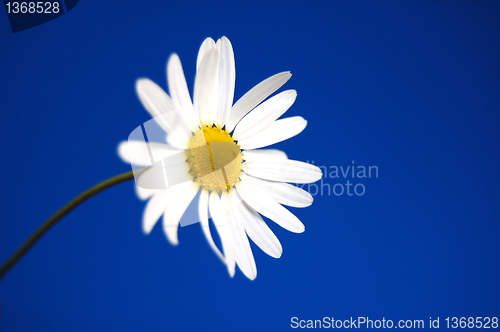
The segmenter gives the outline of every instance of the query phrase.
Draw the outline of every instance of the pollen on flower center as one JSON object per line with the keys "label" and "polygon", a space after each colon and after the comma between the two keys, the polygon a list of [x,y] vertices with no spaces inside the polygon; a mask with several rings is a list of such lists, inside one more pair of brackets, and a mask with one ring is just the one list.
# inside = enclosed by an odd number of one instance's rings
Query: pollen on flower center
{"label": "pollen on flower center", "polygon": [[242,153],[239,147],[227,130],[214,126],[204,126],[193,134],[190,140],[186,151],[187,159],[190,168],[190,172],[193,177],[195,182],[199,183],[202,188],[211,191],[221,192],[225,190],[229,191],[239,180],[242,166]]}

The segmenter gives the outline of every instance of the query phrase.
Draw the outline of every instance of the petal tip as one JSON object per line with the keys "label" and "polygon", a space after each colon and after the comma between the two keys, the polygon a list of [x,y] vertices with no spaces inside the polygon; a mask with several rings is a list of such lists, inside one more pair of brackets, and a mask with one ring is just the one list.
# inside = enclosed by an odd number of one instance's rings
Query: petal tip
{"label": "petal tip", "polygon": [[256,274],[254,275],[247,275],[247,278],[253,281],[254,280],[256,279]]}
{"label": "petal tip", "polygon": [[126,150],[126,146],[128,142],[129,141],[123,141],[119,143],[117,149],[118,154],[121,156],[121,154],[124,150],[125,148]]}
{"label": "petal tip", "polygon": [[155,223],[151,225],[151,223],[147,222],[148,221],[144,219],[142,225],[142,230],[145,235],[149,235],[154,227],[156,223]]}
{"label": "petal tip", "polygon": [[278,250],[280,251],[273,252],[269,254],[272,257],[277,259],[281,258],[282,254],[282,250]]}
{"label": "petal tip", "polygon": [[178,239],[168,239],[172,246],[177,246],[179,243]]}

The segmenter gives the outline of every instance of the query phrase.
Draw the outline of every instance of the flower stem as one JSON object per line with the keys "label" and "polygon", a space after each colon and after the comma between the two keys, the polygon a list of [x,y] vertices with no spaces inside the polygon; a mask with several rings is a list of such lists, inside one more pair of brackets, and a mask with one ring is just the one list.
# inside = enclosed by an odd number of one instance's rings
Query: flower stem
{"label": "flower stem", "polygon": [[4,277],[4,276],[27,252],[47,231],[66,215],[82,203],[93,196],[115,185],[125,182],[134,178],[134,171],[130,171],[110,178],[92,187],[76,197],[53,215],[33,233],[29,239],[10,257],[0,269],[0,279]]}

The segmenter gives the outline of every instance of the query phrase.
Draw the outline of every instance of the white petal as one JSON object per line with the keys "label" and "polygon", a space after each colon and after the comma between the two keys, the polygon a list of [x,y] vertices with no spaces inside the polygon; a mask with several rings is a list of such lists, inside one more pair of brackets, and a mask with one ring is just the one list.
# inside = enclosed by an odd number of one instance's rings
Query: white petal
{"label": "white petal", "polygon": [[221,241],[224,254],[228,271],[231,277],[234,276],[235,270],[235,257],[229,227],[223,211],[221,206],[221,202],[219,197],[217,193],[211,192],[209,198],[209,205],[210,213],[212,217]]}
{"label": "white petal", "polygon": [[137,185],[143,188],[150,189],[165,189],[171,186],[192,181],[193,177],[190,173],[190,168],[186,160],[185,152],[181,152],[172,155],[144,169],[139,169],[134,171],[135,180]]}
{"label": "white petal", "polygon": [[237,208],[237,212],[241,214],[242,220],[245,230],[254,243],[267,254],[275,258],[279,258],[282,253],[282,247],[279,240],[265,222],[264,222],[259,214],[240,199],[235,200]]}
{"label": "white petal", "polygon": [[149,166],[160,160],[182,151],[166,144],[153,142],[131,141],[122,141],[118,147],[118,154],[123,160],[137,166]]}
{"label": "white petal", "polygon": [[161,127],[167,132],[169,132],[174,115],[174,105],[172,101],[165,91],[152,81],[147,78],[136,80],[136,90],[141,102],[146,109]]}
{"label": "white petal", "polygon": [[163,227],[169,241],[174,245],[178,245],[178,238],[177,236],[178,226],[182,216],[189,205],[198,192],[199,188],[194,182],[190,181],[170,187],[169,188],[169,192],[167,205],[163,215]]}
{"label": "white petal", "polygon": [[282,227],[292,232],[299,233],[303,232],[305,228],[302,222],[298,218],[268,195],[262,190],[253,187],[241,180],[236,186],[239,194],[247,204],[261,214],[275,222]]}
{"label": "white petal", "polygon": [[261,149],[259,150],[245,150],[243,155],[243,159],[247,161],[253,161],[256,159],[269,158],[269,157],[273,158],[288,159],[288,158],[285,152],[281,150],[275,149]]}
{"label": "white petal", "polygon": [[297,135],[303,131],[307,125],[307,121],[300,116],[296,116],[277,120],[273,123],[258,133],[245,139],[239,140],[238,143],[243,149],[254,149],[268,146],[288,139]]}
{"label": "white petal", "polygon": [[218,102],[218,84],[217,80],[219,61],[219,53],[217,49],[211,49],[203,58],[200,64],[199,70],[197,71],[194,90],[194,105],[195,111],[198,115],[202,124],[207,125],[217,122]]}
{"label": "white petal", "polygon": [[258,106],[247,115],[239,122],[234,131],[234,136],[238,141],[250,137],[255,134],[266,128],[274,122],[291,107],[295,100],[297,95],[296,90],[288,90],[283,92],[282,92],[266,101]]}
{"label": "white petal", "polygon": [[306,191],[300,188],[290,184],[282,182],[275,182],[256,178],[246,174],[242,174],[241,181],[245,181],[252,186],[263,190],[271,197],[275,199],[278,203],[294,207],[306,207],[311,205],[313,201],[313,197]]}
{"label": "white petal", "polygon": [[145,234],[149,234],[165,210],[167,205],[168,200],[168,189],[166,190],[161,190],[150,199],[147,204],[143,214],[143,222],[142,226]]}
{"label": "white petal", "polygon": [[253,280],[256,278],[257,272],[256,266],[252,251],[241,219],[242,219],[241,214],[237,213],[237,208],[234,201],[240,199],[232,193],[227,194],[223,192],[221,199],[222,207],[224,211],[230,233],[236,261],[239,267],[242,271],[249,279]]}
{"label": "white petal", "polygon": [[197,126],[199,121],[196,113],[195,115],[193,104],[191,100],[180,60],[177,54],[172,54],[167,65],[167,77],[170,95],[177,113],[181,115],[183,120],[189,128],[193,128]]}
{"label": "white petal", "polygon": [[223,37],[217,41],[217,48],[219,52],[219,56],[218,87],[219,95],[217,119],[217,125],[222,126],[224,125],[227,117],[230,112],[232,105],[234,96],[235,78],[235,63],[233,49],[231,43],[226,37]]}
{"label": "white petal", "polygon": [[249,162],[245,162],[243,165],[243,170],[252,176],[272,181],[299,183],[311,183],[319,180],[322,176],[321,169],[314,165],[303,162],[288,159],[286,160],[275,158],[264,158]]}
{"label": "white petal", "polygon": [[162,190],[160,189],[149,189],[143,188],[137,185],[135,185],[135,187],[136,193],[141,200],[145,200],[158,193]]}
{"label": "white petal", "polygon": [[166,138],[167,143],[179,149],[185,149],[188,145],[192,132],[189,126],[187,125],[185,120],[179,112],[176,112],[176,115],[172,122],[172,127]]}
{"label": "white petal", "polygon": [[210,246],[217,255],[222,261],[225,265],[225,259],[221,252],[215,244],[212,237],[209,225],[208,214],[208,200],[209,194],[207,190],[202,190],[200,194],[198,209],[198,212],[203,232]]}
{"label": "white petal", "polygon": [[213,39],[209,37],[210,38],[206,38],[200,47],[197,58],[197,64],[196,66],[198,72],[202,60],[205,55],[212,49],[216,47],[215,43]]}
{"label": "white petal", "polygon": [[282,72],[266,79],[254,87],[239,99],[233,106],[226,122],[226,130],[231,132],[241,119],[250,111],[278,89],[289,80],[291,76],[291,72]]}

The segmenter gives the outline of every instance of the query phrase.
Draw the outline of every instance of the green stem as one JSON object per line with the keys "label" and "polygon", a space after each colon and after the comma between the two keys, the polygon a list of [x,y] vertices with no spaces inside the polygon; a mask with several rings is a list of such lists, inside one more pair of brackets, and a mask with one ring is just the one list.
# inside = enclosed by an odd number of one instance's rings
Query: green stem
{"label": "green stem", "polygon": [[16,264],[18,260],[22,258],[33,245],[53,226],[61,219],[70,212],[82,203],[93,196],[115,185],[125,182],[134,178],[134,171],[129,171],[106,180],[90,188],[72,200],[58,211],[36,230],[26,242],[10,257],[0,269],[0,279]]}

